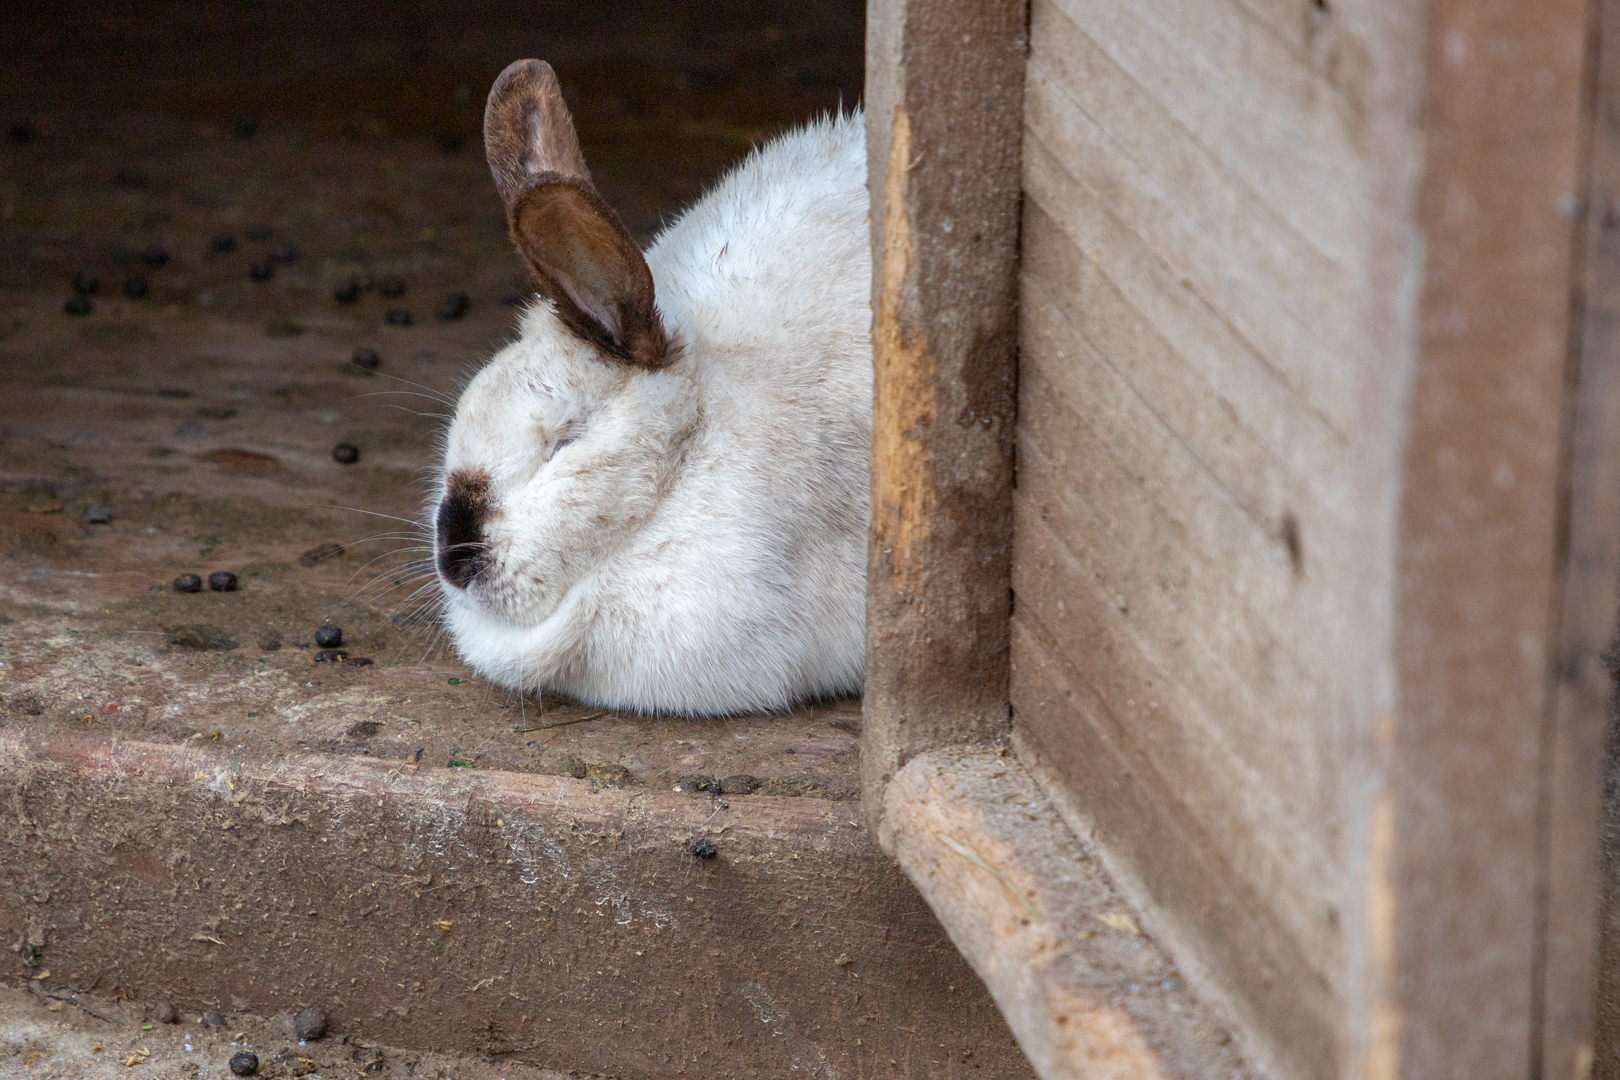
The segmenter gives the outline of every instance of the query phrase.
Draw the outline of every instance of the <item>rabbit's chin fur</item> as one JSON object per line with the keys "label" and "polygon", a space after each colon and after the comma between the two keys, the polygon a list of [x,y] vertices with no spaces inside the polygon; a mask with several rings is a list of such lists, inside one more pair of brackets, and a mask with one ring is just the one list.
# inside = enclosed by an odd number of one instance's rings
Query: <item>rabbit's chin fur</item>
{"label": "rabbit's chin fur", "polygon": [[858,692],[863,672],[868,453],[871,426],[870,283],[863,121],[859,112],[812,124],[764,146],[659,236],[646,254],[671,347],[671,363],[655,369],[613,360],[571,334],[548,301],[538,301],[522,319],[520,336],[477,374],[463,392],[450,427],[437,503],[457,477],[476,477],[488,505],[481,569],[465,590],[440,578],[448,629],[462,658],[487,679],[510,688],[556,690],[588,703],[635,710],[711,714],[783,709],[801,700]]}

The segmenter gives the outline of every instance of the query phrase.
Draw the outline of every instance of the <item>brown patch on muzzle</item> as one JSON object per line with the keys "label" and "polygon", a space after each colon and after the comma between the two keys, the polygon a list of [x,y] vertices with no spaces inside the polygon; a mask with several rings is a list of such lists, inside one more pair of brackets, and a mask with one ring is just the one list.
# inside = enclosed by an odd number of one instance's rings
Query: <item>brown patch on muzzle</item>
{"label": "brown patch on muzzle", "polygon": [[466,588],[487,565],[487,550],[483,538],[484,526],[490,514],[489,490],[491,477],[480,468],[453,471],[447,478],[446,493],[436,513],[436,563],[442,577],[457,588]]}

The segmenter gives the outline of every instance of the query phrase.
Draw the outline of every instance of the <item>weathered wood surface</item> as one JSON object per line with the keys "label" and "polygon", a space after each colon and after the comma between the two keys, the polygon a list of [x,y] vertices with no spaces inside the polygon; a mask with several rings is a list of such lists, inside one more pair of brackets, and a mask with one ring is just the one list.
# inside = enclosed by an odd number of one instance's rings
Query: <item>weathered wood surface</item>
{"label": "weathered wood surface", "polygon": [[[1593,738],[1590,701],[1548,723],[1557,618],[1570,224],[1579,179],[1584,26],[1582,5],[1331,5],[1033,0],[1027,82],[1011,693],[1017,746],[1118,868],[1118,880],[1186,968],[1248,1036],[1257,1063],[1286,1076],[1517,1076],[1544,1046],[1548,1062],[1576,1060],[1579,1040],[1540,1031],[1543,1006],[1579,1030],[1579,985],[1553,987],[1554,969],[1580,980],[1580,876],[1592,837],[1590,770],[1564,768]],[[1542,954],[1549,917],[1560,934]]]}
{"label": "weathered wood surface", "polygon": [[[1550,775],[1549,840],[1544,1076],[1579,1076],[1584,1057],[1601,1080],[1620,1079],[1620,800],[1619,724],[1609,724],[1605,748],[1600,721],[1594,733],[1592,715],[1607,717],[1615,701],[1615,655],[1603,655],[1615,640],[1615,600],[1620,594],[1620,2],[1598,2],[1598,63],[1591,140],[1591,168],[1584,215],[1585,267],[1576,407],[1571,452],[1571,506]],[[1589,800],[1606,803],[1598,851],[1586,833],[1568,828],[1590,810]],[[1588,952],[1593,925],[1588,889],[1593,876],[1601,873],[1597,963]],[[1596,967],[1597,995],[1584,993]]]}
{"label": "weathered wood surface", "polygon": [[[1410,424],[1405,447],[1395,606],[1396,695],[1388,785],[1394,822],[1392,871],[1401,1069],[1412,1076],[1516,1077],[1541,1066],[1540,994],[1547,835],[1593,834],[1595,814],[1582,819],[1581,775],[1558,774],[1565,789],[1546,791],[1553,678],[1558,665],[1559,593],[1567,476],[1561,455],[1571,391],[1567,373],[1573,221],[1581,177],[1586,4],[1578,0],[1481,6],[1459,0],[1436,0],[1430,5],[1425,121],[1428,150],[1418,213],[1426,243]],[[1561,918],[1569,918],[1568,873],[1559,862]],[[1590,986],[1550,986],[1561,997],[1590,995]]]}
{"label": "weathered wood surface", "polygon": [[997,738],[1006,732],[1013,415],[1016,374],[1016,274],[1025,0],[876,0],[868,12],[867,122],[873,254],[874,398],[863,784],[870,813],[879,805],[883,785],[911,755],[934,747]]}
{"label": "weathered wood surface", "polygon": [[987,986],[1042,1080],[1224,1080],[1246,1070],[1229,1036],[1194,997],[1163,948],[1144,933],[1106,874],[1016,758],[1005,749],[943,749],[912,758],[887,789],[881,843],[894,854]]}
{"label": "weathered wood surface", "polygon": [[[8,795],[0,835],[0,913],[19,944],[14,973],[53,992],[90,991],[267,1015],[318,1002],[340,1034],[407,1047],[467,1051],[593,1074],[643,1078],[687,1076],[1017,1077],[1031,1074],[983,989],[909,884],[840,802],[799,798],[722,798],[620,788],[564,777],[420,767],[410,763],[314,753],[246,753],[203,740],[170,745],[10,725],[0,728],[0,781]],[[714,846],[708,860],[690,853],[695,838]]]}
{"label": "weathered wood surface", "polygon": [[1351,963],[1361,906],[1356,888],[1358,757],[1369,741],[1388,658],[1379,656],[1380,615],[1367,593],[1388,588],[1400,377],[1388,358],[1402,356],[1400,279],[1413,237],[1399,227],[1411,195],[1391,173],[1413,158],[1412,132],[1386,101],[1410,59],[1384,37],[1402,24],[1391,12],[1261,14],[1249,6],[1037,0],[1032,9],[1027,111],[1012,694],[1021,750],[1073,792],[1121,869],[1121,882],[1254,1042],[1256,1059],[1285,1076],[1335,1076],[1355,1048],[1344,1006],[1359,993]]}

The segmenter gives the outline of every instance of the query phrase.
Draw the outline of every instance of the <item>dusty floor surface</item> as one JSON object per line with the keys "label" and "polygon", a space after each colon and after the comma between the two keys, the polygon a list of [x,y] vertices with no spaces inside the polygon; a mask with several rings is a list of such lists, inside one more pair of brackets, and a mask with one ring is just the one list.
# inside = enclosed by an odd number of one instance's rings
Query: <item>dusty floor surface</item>
{"label": "dusty floor surface", "polygon": [[[21,13],[0,84],[12,131],[0,154],[0,364],[8,383],[0,409],[0,661],[8,712],[32,725],[63,725],[143,738],[206,739],[251,750],[296,747],[410,760],[423,766],[580,773],[608,782],[673,786],[685,774],[755,776],[763,792],[852,798],[858,710],[852,703],[805,710],[794,717],[703,722],[631,719],[490,690],[458,663],[425,613],[417,518],[437,429],[459,382],[510,334],[523,284],[476,137],[485,87],[508,56],[545,54],[562,70],[599,183],[644,237],[762,136],[859,90],[860,8],[775,11],[657,4],[615,7],[616,16],[486,4],[436,25],[413,7],[275,8],[101,12],[97,29]],[[238,591],[179,595],[168,584],[178,573],[235,572]],[[314,631],[327,621],[343,627],[350,664],[315,664]],[[79,277],[99,279],[79,315],[64,310]],[[465,316],[439,317],[452,293],[467,294]],[[375,372],[350,362],[358,348],[376,350]],[[358,448],[357,464],[334,461],[338,443]],[[352,280],[362,287],[356,301],[333,299]],[[388,312],[409,312],[410,326],[389,325]]]}
{"label": "dusty floor surface", "polygon": [[306,1077],[310,1080],[387,1076],[443,1080],[591,1080],[583,1074],[562,1072],[515,1062],[497,1063],[466,1055],[400,1050],[338,1035],[308,1042],[297,1039],[293,1016],[262,1017],[244,1013],[220,1014],[224,1026],[210,1026],[200,1014],[180,1014],[174,1023],[161,1023],[153,1006],[67,992],[0,988],[0,1076],[45,1080],[101,1080],[105,1078],[169,1080],[235,1076],[229,1065],[235,1056],[250,1052],[257,1060],[257,1071],[246,1074],[266,1078]]}

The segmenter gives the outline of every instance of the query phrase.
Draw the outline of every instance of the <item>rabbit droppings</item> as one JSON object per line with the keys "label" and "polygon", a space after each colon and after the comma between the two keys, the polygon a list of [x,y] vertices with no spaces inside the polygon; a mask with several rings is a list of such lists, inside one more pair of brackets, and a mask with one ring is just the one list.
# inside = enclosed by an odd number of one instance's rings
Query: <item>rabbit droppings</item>
{"label": "rabbit droppings", "polygon": [[508,66],[491,90],[485,117],[486,150],[515,244],[532,274],[538,300],[521,319],[519,339],[499,352],[462,392],[449,431],[434,507],[435,557],[448,629],[462,658],[484,676],[509,688],[557,690],[588,703],[616,708],[708,714],[784,708],[804,699],[856,692],[862,681],[868,460],[871,427],[870,284],[863,119],[859,113],[821,120],[761,147],[659,236],[644,255],[592,185],[554,72],[531,59]]}

